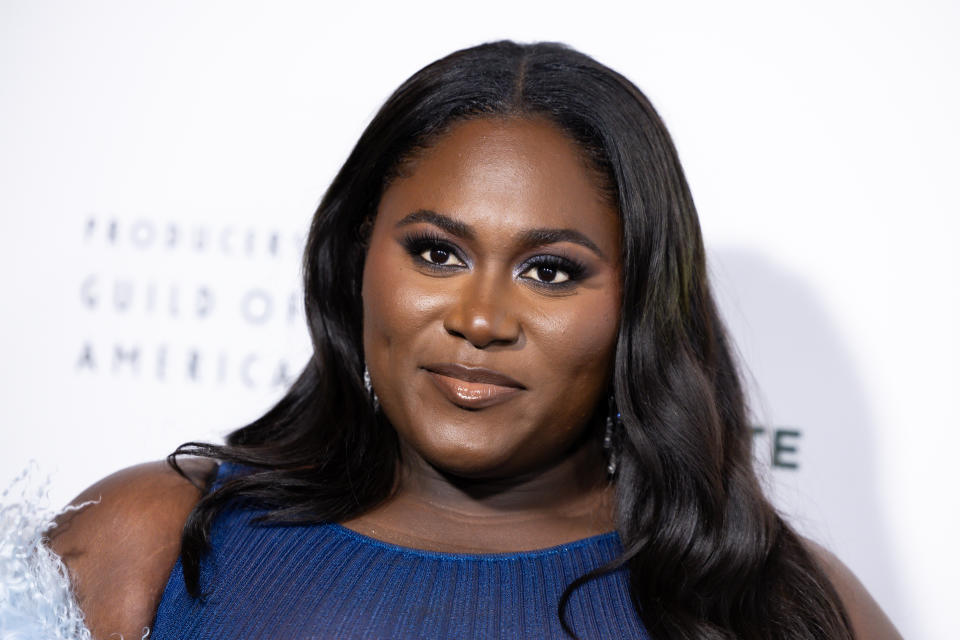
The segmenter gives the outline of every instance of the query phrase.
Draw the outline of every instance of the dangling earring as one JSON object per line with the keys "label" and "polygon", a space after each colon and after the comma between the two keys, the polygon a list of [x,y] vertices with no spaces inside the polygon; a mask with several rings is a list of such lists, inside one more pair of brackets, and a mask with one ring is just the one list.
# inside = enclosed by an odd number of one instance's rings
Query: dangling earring
{"label": "dangling earring", "polygon": [[363,378],[365,388],[368,395],[370,396],[373,406],[375,412],[379,410],[379,400],[375,392],[372,387],[372,383],[368,367],[365,362]]}
{"label": "dangling earring", "polygon": [[606,419],[604,436],[602,445],[608,461],[607,468],[608,477],[612,478],[616,473],[618,461],[613,443],[614,435],[614,430],[622,428],[621,416],[616,407],[614,396],[611,393],[608,403],[608,413]]}

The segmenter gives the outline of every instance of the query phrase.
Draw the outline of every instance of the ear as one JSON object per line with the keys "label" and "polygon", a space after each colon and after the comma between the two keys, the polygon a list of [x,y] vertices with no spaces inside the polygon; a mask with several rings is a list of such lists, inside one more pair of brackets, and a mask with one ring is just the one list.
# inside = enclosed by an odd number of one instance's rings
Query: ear
{"label": "ear", "polygon": [[365,216],[356,230],[356,237],[360,244],[365,249],[368,247],[374,224],[375,218],[375,214],[371,212]]}

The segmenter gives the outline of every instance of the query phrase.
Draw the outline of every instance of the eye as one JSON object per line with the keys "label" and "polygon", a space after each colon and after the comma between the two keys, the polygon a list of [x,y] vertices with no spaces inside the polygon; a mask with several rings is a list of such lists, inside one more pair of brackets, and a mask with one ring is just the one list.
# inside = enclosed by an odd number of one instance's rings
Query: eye
{"label": "eye", "polygon": [[418,232],[407,235],[402,239],[402,243],[414,260],[421,265],[439,272],[466,266],[465,262],[458,254],[458,250],[442,238],[432,233],[426,232]]}
{"label": "eye", "polygon": [[540,264],[529,268],[520,275],[524,277],[540,282],[551,284],[558,284],[566,282],[571,279],[570,274],[564,270],[550,265]]}
{"label": "eye", "polygon": [[573,259],[556,255],[541,255],[530,260],[520,267],[519,277],[535,283],[539,286],[553,287],[557,288],[574,286],[578,280],[586,275],[587,269],[585,265]]}
{"label": "eye", "polygon": [[419,253],[419,257],[425,261],[438,266],[465,266],[463,262],[457,258],[455,254],[448,249],[441,246],[435,246],[425,249]]}

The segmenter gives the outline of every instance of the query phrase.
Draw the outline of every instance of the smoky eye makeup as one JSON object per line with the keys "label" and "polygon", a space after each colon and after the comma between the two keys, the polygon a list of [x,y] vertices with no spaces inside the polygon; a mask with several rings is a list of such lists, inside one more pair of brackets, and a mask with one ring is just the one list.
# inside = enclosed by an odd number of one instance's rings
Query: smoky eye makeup
{"label": "smoky eye makeup", "polygon": [[[553,253],[536,255],[524,261],[515,271],[515,275],[532,285],[553,290],[569,288],[588,275],[588,267],[582,262],[558,250]],[[428,231],[414,231],[402,236],[401,243],[416,264],[439,273],[446,273],[468,266],[468,260],[456,246],[437,233]]]}
{"label": "smoky eye makeup", "polygon": [[[456,247],[437,234],[424,231],[406,233],[402,239],[402,244],[406,250],[417,263],[432,269],[440,271],[464,266],[467,262]],[[461,264],[445,264],[451,257]]]}
{"label": "smoky eye makeup", "polygon": [[534,284],[542,286],[548,286],[553,289],[566,288],[571,287],[586,276],[587,268],[583,263],[570,257],[551,254],[542,254],[529,259],[518,269],[518,275]]}

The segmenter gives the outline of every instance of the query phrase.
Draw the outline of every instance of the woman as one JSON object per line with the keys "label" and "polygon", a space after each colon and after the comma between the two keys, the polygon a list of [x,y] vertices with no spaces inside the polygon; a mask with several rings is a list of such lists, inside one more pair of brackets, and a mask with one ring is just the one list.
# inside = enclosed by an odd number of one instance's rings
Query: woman
{"label": "woman", "polygon": [[752,466],[751,438],[738,373],[708,287],[703,246],[693,202],[668,133],[645,97],[625,78],[564,45],[499,42],[457,52],[417,72],[382,106],[331,185],[314,218],[304,258],[306,309],[315,355],[285,397],[262,418],[230,435],[225,446],[187,443],[164,463],[136,467],[107,478],[77,498],[99,502],[62,518],[50,541],[74,574],[78,597],[94,635],[136,637],[152,625],[151,638],[455,637],[892,638],[898,634],[855,578],[828,553],[797,536],[763,497]]}

